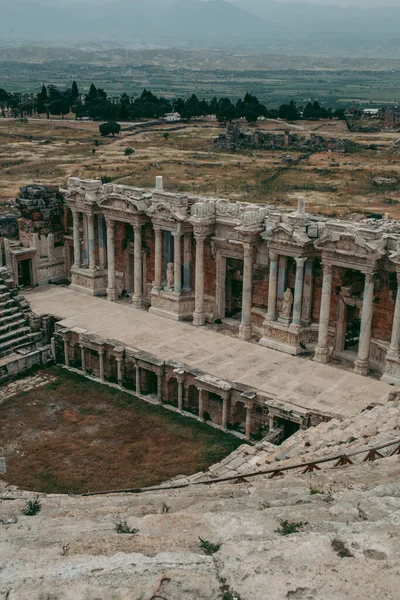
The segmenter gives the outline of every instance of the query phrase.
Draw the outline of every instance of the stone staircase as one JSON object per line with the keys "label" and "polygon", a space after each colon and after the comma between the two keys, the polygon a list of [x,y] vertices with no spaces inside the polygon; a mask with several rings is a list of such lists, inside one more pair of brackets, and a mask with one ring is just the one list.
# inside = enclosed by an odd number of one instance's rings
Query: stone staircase
{"label": "stone staircase", "polygon": [[28,314],[30,310],[28,302],[21,296],[17,296],[17,291],[8,288],[3,279],[0,279],[0,358],[11,354],[17,351],[29,351],[36,348],[37,344],[41,342],[42,336],[41,331],[33,331],[30,325]]}

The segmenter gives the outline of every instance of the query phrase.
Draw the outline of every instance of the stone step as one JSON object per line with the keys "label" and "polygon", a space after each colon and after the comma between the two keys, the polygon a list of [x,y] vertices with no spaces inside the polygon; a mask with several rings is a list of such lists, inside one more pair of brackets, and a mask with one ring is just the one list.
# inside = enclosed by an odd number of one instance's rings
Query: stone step
{"label": "stone step", "polygon": [[[43,335],[39,332],[37,333],[28,333],[19,337],[12,338],[5,342],[0,342],[0,356],[3,356],[11,351],[15,351],[23,348],[34,347],[39,341],[40,343]],[[29,328],[22,328],[28,330],[29,332]]]}
{"label": "stone step", "polygon": [[8,291],[4,293],[0,293],[0,303],[6,302],[6,301],[10,300],[10,294]]}
{"label": "stone step", "polygon": [[0,341],[2,341],[5,335],[15,330],[23,328],[26,324],[26,319],[20,315],[19,317],[17,313],[17,318],[8,317],[9,321],[2,325],[0,321]]}
{"label": "stone step", "polygon": [[21,319],[26,320],[23,314],[15,308],[16,309],[12,309],[12,312],[3,316],[0,316],[0,328],[4,326],[12,323],[16,321]]}
{"label": "stone step", "polygon": [[10,306],[7,308],[1,309],[0,307],[0,318],[7,318],[5,317],[11,316],[15,314],[20,313],[20,310],[18,306],[12,305],[15,303],[10,302]]}

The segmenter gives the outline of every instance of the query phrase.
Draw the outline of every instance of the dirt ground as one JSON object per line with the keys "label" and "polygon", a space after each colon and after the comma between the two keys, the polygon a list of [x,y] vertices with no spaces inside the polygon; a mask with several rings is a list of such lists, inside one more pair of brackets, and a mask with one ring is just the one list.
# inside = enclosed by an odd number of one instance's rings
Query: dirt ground
{"label": "dirt ground", "polygon": [[[141,132],[125,130],[115,139],[100,138],[97,123],[62,120],[30,120],[26,122],[4,118],[0,123],[0,209],[7,210],[7,202],[17,196],[19,186],[34,182],[64,185],[69,176],[92,178],[111,177],[113,181],[123,184],[153,188],[156,175],[163,174],[165,190],[215,195],[243,201],[295,206],[298,195],[306,195],[308,210],[335,217],[350,214],[388,213],[392,217],[400,218],[400,154],[392,151],[390,147],[399,137],[399,133],[348,133],[345,123],[336,121],[314,122],[302,122],[287,125],[276,121],[259,122],[256,127],[278,133],[288,128],[307,136],[313,131],[326,137],[349,138],[366,145],[375,144],[375,148],[345,155],[334,152],[321,152],[301,160],[298,165],[288,168],[282,164],[281,151],[252,151],[232,153],[214,150],[213,141],[225,128],[214,121],[157,126]],[[373,182],[376,176],[397,179],[399,183],[393,187],[376,187]],[[129,157],[124,155],[124,150],[129,147],[136,151]],[[300,155],[287,150],[295,160]]]}
{"label": "dirt ground", "polygon": [[0,447],[7,460],[6,482],[28,490],[50,493],[74,493],[131,488],[154,485],[180,474],[193,474],[222,459],[240,445],[240,441],[209,426],[138,400],[124,392],[101,385],[59,368],[49,370],[57,379],[43,387],[15,395],[0,405]]}

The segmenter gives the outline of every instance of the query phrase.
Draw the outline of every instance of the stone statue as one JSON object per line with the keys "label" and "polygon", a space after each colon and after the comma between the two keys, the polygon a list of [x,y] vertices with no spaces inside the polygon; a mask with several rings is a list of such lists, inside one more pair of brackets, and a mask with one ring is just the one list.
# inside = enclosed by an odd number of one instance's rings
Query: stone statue
{"label": "stone statue", "polygon": [[167,287],[171,289],[173,289],[174,285],[174,264],[171,262],[169,262],[167,266]]}
{"label": "stone statue", "polygon": [[287,320],[289,320],[291,316],[292,307],[293,303],[293,296],[292,292],[290,288],[287,288],[287,289],[284,294],[283,298],[282,309],[280,314],[280,318]]}

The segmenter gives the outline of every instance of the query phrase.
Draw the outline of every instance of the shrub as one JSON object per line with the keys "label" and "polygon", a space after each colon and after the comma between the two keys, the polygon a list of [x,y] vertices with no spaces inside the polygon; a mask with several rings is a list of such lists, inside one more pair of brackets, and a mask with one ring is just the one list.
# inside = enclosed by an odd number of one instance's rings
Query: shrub
{"label": "shrub", "polygon": [[122,521],[120,521],[116,523],[115,530],[118,534],[134,534],[138,533],[139,530],[134,528],[130,528],[128,525],[126,520]]}
{"label": "shrub", "polygon": [[135,152],[133,148],[129,147],[124,150],[124,154],[127,156],[131,156]]}
{"label": "shrub", "polygon": [[24,515],[29,516],[33,516],[40,512],[41,508],[42,508],[40,500],[40,498],[37,494],[34,499],[26,501],[25,507],[23,513]]}
{"label": "shrub", "polygon": [[109,176],[102,176],[101,179],[102,184],[110,183],[112,182],[112,178]]}

